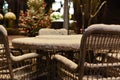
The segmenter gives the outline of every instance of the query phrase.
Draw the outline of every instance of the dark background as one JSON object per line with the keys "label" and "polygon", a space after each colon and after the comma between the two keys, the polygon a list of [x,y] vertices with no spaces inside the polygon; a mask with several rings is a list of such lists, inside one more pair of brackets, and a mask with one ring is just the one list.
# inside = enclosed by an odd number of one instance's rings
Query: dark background
{"label": "dark background", "polygon": [[[120,24],[120,0],[107,0],[107,3],[101,11],[99,12],[98,17],[99,20],[98,23],[115,24]],[[9,7],[9,11],[10,10],[16,14],[17,18],[18,18],[20,10],[22,10],[26,11],[27,7],[26,2],[28,1],[26,0],[8,0]],[[47,8],[48,10],[54,0],[44,0],[48,3]],[[2,12],[2,8],[3,2],[4,0],[0,0],[0,13],[4,13]],[[79,15],[78,14],[74,14],[76,15],[76,18],[78,18],[78,23],[79,21],[78,26],[79,26],[81,21]],[[17,24],[17,21],[16,22]]]}
{"label": "dark background", "polygon": [[120,24],[120,0],[107,0],[107,3],[105,11],[103,18],[103,21],[102,22],[110,24]]}

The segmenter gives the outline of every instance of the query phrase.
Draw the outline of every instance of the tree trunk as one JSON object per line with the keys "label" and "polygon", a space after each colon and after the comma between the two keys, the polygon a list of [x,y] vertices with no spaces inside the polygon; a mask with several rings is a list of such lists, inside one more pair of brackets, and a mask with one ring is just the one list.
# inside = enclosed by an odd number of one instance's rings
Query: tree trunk
{"label": "tree trunk", "polygon": [[82,17],[81,19],[82,16],[80,8],[80,0],[73,0],[74,8],[74,19],[77,23],[76,24],[76,33],[80,34],[78,33],[80,33],[80,29],[82,28]]}

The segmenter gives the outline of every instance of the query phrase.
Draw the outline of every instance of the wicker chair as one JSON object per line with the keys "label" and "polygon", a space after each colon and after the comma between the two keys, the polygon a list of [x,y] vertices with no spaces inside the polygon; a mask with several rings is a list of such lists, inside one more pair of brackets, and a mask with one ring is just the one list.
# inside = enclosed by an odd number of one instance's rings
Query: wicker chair
{"label": "wicker chair", "polygon": [[25,53],[22,55],[15,56],[11,53],[10,53],[11,51],[8,44],[9,44],[8,39],[7,32],[5,28],[1,25],[0,26],[0,80],[38,80],[37,78],[42,74],[39,74],[43,72],[41,72],[42,70],[42,68],[40,68],[40,65],[43,65],[37,62],[37,57],[38,59],[39,57],[41,56],[36,53],[28,53],[30,54]]}
{"label": "wicker chair", "polygon": [[55,60],[56,64],[57,64],[56,69],[56,74],[58,79],[58,76],[60,80],[120,80],[120,25],[111,25],[99,24],[95,24],[88,27],[83,34],[83,35],[80,46],[80,53],[77,55],[79,55],[78,60],[75,60],[75,62],[69,59],[64,56],[57,54],[52,56],[52,59]]}
{"label": "wicker chair", "polygon": [[67,35],[67,30],[65,29],[51,29],[47,28],[43,28],[39,30],[39,35]]}

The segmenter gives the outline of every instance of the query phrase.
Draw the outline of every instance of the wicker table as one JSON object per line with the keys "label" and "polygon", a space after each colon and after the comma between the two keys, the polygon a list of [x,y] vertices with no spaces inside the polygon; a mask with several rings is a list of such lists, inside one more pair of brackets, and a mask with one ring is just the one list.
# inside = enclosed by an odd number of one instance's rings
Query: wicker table
{"label": "wicker table", "polygon": [[30,48],[28,49],[34,49],[49,50],[78,50],[80,46],[80,43],[82,35],[38,35],[40,36],[33,37],[21,38],[17,38],[12,40],[12,46],[16,48],[21,48],[26,49]]}
{"label": "wicker table", "polygon": [[[13,47],[17,48],[26,49],[33,49],[37,50],[40,55],[41,53],[45,55],[48,57],[47,60],[47,66],[50,66],[50,69],[49,67],[50,70],[48,70],[50,72],[50,76],[48,76],[48,78],[50,77],[50,80],[53,80],[54,73],[52,73],[56,70],[52,70],[51,69],[56,69],[54,68],[53,67],[54,63],[51,63],[51,61],[49,57],[50,56],[58,51],[58,52],[60,51],[64,51],[70,53],[69,51],[76,51],[77,49],[77,52],[80,48],[79,49],[82,35],[41,35],[34,37],[18,38],[12,40],[12,43]],[[68,54],[69,56],[72,54]],[[44,52],[45,51],[46,51],[45,53]],[[43,53],[42,52],[43,50]],[[47,52],[47,55],[46,53]],[[51,67],[52,65],[52,68]]]}

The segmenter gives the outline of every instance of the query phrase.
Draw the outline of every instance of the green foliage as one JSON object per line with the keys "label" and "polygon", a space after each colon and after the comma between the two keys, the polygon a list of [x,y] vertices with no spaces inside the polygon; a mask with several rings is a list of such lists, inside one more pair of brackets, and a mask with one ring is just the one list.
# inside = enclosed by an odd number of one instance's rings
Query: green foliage
{"label": "green foliage", "polygon": [[54,12],[50,15],[50,19],[53,21],[57,20],[62,19],[62,15],[58,12]]}
{"label": "green foliage", "polygon": [[29,36],[30,35],[37,35],[35,34],[39,32],[37,31],[41,28],[50,27],[51,26],[50,13],[51,15],[50,11],[46,13],[45,9],[46,7],[46,2],[45,4],[44,0],[28,0],[27,5],[28,5],[28,9],[27,12],[25,12],[21,11],[20,13],[19,22],[19,26],[24,28],[25,32],[27,32]]}

